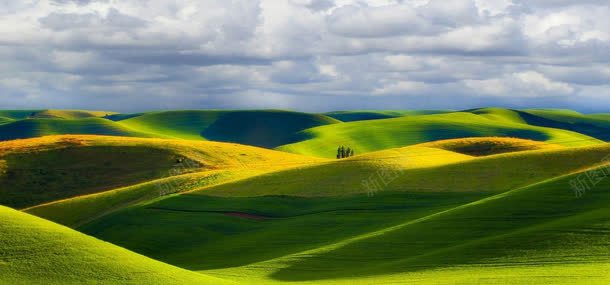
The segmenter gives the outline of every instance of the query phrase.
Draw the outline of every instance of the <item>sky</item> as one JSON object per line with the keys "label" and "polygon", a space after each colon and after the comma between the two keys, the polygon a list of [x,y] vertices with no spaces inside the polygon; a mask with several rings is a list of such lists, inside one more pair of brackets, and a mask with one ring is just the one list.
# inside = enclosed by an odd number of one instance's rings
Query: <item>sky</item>
{"label": "sky", "polygon": [[358,109],[464,109],[488,106],[519,108],[568,108],[586,112],[610,112],[610,4],[605,0],[429,0],[194,0],[159,1],[155,0],[57,0],[52,1],[0,0],[0,109],[90,109],[126,112],[169,109],[288,109],[312,112]]}

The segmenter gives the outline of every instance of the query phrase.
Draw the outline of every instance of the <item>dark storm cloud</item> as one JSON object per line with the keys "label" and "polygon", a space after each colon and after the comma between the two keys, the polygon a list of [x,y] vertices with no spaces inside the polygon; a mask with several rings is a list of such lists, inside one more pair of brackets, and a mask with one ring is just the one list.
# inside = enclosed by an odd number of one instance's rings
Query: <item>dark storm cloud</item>
{"label": "dark storm cloud", "polygon": [[242,0],[110,1],[56,0],[35,2],[5,1],[0,6],[0,108],[90,108],[129,111],[176,108],[289,108],[307,110],[387,108],[447,108],[462,109],[488,105],[515,107],[574,107],[587,111],[604,109],[610,102],[607,82],[610,78],[610,8],[606,1],[436,0],[429,1],[341,0]]}

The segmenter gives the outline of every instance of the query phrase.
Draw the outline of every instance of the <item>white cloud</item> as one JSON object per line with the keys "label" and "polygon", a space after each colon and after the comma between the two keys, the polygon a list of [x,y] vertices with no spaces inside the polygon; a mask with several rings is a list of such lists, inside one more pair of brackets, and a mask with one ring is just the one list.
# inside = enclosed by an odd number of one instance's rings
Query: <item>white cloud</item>
{"label": "white cloud", "polygon": [[397,82],[390,83],[374,90],[372,94],[379,95],[412,95],[419,92],[423,91],[427,86],[424,82],[406,81],[401,81]]}
{"label": "white cloud", "polygon": [[575,89],[566,83],[553,81],[548,78],[544,75],[535,71],[524,71],[506,75],[501,78],[496,78],[480,80],[464,80],[465,85],[476,93],[483,95],[519,97],[538,97],[564,95],[568,95],[574,93]]}
{"label": "white cloud", "polygon": [[[379,107],[396,108],[396,104],[425,107],[450,107],[454,104],[501,104],[526,103],[566,104],[565,98],[579,98],[604,89],[610,77],[610,8],[607,1],[440,0],[401,1],[397,0],[145,0],[57,0],[53,1],[0,1],[0,95],[0,106],[81,108],[88,107],[119,109],[128,106],[136,110],[166,105],[178,108],[203,108],[228,107],[233,99],[240,106],[305,108],[345,106],[345,96],[352,96],[355,108]],[[576,104],[584,109],[603,108],[588,99]],[[453,101],[436,100],[450,95]]]}

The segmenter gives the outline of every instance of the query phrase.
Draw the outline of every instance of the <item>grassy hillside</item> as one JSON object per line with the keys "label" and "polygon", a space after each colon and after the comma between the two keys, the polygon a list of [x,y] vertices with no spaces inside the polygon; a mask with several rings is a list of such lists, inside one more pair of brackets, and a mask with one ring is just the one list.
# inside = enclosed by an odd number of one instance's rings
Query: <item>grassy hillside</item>
{"label": "grassy hillside", "polygon": [[222,280],[191,272],[168,265],[134,253],[127,250],[85,235],[70,229],[39,218],[4,207],[0,206],[0,284],[65,284],[72,283],[145,284],[216,284],[225,283]]}
{"label": "grassy hillside", "polygon": [[[103,112],[42,110],[0,112],[0,135],[40,136],[48,133],[109,131],[121,136],[57,135],[0,142],[0,203],[22,211],[0,206],[0,284],[64,284],[68,283],[149,284],[220,284],[229,280],[242,284],[275,284],[291,282],[301,284],[610,284],[610,144],[602,141],[608,130],[606,114],[586,115],[567,110],[483,108],[459,112],[363,111],[335,112],[324,115],[279,111],[180,111],[115,114]],[[356,149],[356,157],[333,159],[340,144]],[[596,184],[577,194],[572,187],[576,181],[590,183]],[[207,140],[235,141],[279,150]]]}
{"label": "grassy hillside", "polygon": [[45,111],[43,110],[0,110],[0,116],[8,118],[15,120],[25,119],[39,112]]}
{"label": "grassy hillside", "polygon": [[469,112],[483,116],[501,122],[508,122],[523,123],[535,126],[563,129],[580,133],[605,141],[610,141],[610,117],[605,116],[605,114],[591,115],[585,115],[572,110],[554,109],[537,109],[515,110],[496,108],[483,108],[481,109],[466,110]]}
{"label": "grassy hillside", "polygon": [[[448,151],[435,149],[424,150],[419,148],[408,147],[398,151],[391,150],[363,155],[305,168],[275,172],[231,183],[224,184],[197,192],[202,195],[235,196],[239,197],[273,195],[320,196],[331,196],[367,193],[367,187],[362,184],[372,177],[379,184],[378,191],[470,192],[477,191],[501,192],[598,164],[610,153],[610,143],[596,146],[572,148],[549,149],[509,153],[467,159],[467,156],[454,157],[447,155]],[[392,177],[382,184],[379,175]]]}
{"label": "grassy hillside", "polygon": [[233,142],[270,148],[300,140],[296,133],[302,130],[317,126],[337,123],[337,120],[321,115],[282,111],[168,111],[148,113],[121,121],[120,124],[136,130],[162,137],[178,138],[199,140],[204,139],[216,141]]}
{"label": "grassy hillside", "polygon": [[251,169],[266,168],[281,168],[318,161],[314,159],[279,152],[234,144],[153,139],[89,136],[53,136],[31,139],[10,141],[0,143],[0,170],[0,204],[21,208],[66,198],[108,190],[153,179],[196,171],[212,170],[230,168],[247,168]]}
{"label": "grassy hillside", "polygon": [[577,132],[606,141],[610,141],[610,117],[590,115],[585,115],[569,110],[547,110],[533,109],[520,112],[521,117],[529,124],[547,127],[560,128]]}
{"label": "grassy hillside", "polygon": [[[336,197],[317,197],[271,196],[233,198],[198,195],[209,190],[175,196],[122,211],[93,222],[80,229],[85,232],[166,262],[189,269],[250,282],[311,281],[335,284],[401,282],[422,282],[428,284],[461,282],[473,283],[481,276],[497,278],[499,283],[575,283],[608,280],[607,268],[610,263],[605,246],[609,240],[605,234],[608,223],[610,179],[606,179],[578,200],[570,188],[570,181],[574,176],[547,180],[497,195],[482,187],[469,192],[412,190],[400,193],[395,183],[371,197],[366,194]],[[508,172],[506,178],[528,180]],[[548,154],[537,160],[546,161],[552,155]],[[448,174],[436,171],[437,179]],[[561,260],[561,268],[555,261]]]}
{"label": "grassy hillside", "polygon": [[352,111],[339,111],[324,113],[324,115],[334,118],[341,121],[346,122],[366,120],[383,119],[401,117],[405,116],[420,115],[436,114],[452,112],[447,110],[398,110],[394,111],[388,110],[379,111],[373,110],[354,110]]}
{"label": "grassy hillside", "polygon": [[3,124],[13,122],[14,120],[10,118],[6,117],[4,117],[0,116],[0,125]]}
{"label": "grassy hillside", "polygon": [[[303,198],[280,196],[272,196],[252,198],[224,198],[185,194],[176,196],[157,202],[133,208],[110,215],[79,228],[80,230],[143,254],[191,270],[213,269],[246,265],[326,245],[357,235],[377,230],[400,223],[404,218],[424,216],[481,198],[479,193],[458,194],[454,193],[380,195],[372,199],[365,195],[346,197]],[[240,217],[238,213],[244,213],[261,219]]]}
{"label": "grassy hillside", "polygon": [[182,192],[189,191],[230,181],[250,177],[265,172],[259,169],[245,170],[215,170],[192,173],[162,178],[134,185],[87,195],[55,201],[25,209],[22,211],[71,227],[79,227],[109,214],[143,203],[149,202]]}
{"label": "grassy hillside", "polygon": [[5,124],[0,125],[0,140],[11,140],[16,139],[37,137],[49,135],[72,134],[89,134],[104,135],[123,136],[146,137],[150,137],[150,135],[135,131],[112,121],[100,118],[95,118],[73,119],[68,120],[64,119],[42,119],[27,119],[19,120]]}
{"label": "grassy hillside", "polygon": [[359,278],[375,278],[376,282],[390,281],[433,283],[457,282],[476,283],[486,279],[486,283],[569,284],[603,284],[609,281],[610,249],[607,245],[610,239],[606,233],[610,230],[610,175],[582,198],[576,198],[569,186],[576,174],[529,186],[416,219],[405,219],[404,223],[355,237],[327,246],[252,265],[248,270],[228,269],[232,274],[260,272],[260,268],[275,268],[261,274],[263,278],[279,281],[296,281],[313,280],[349,282]]}
{"label": "grassy hillside", "polygon": [[527,124],[526,120],[521,117],[518,111],[508,109],[498,108],[481,108],[477,109],[473,109],[464,111],[479,115],[486,118],[507,123],[512,123]]}
{"label": "grassy hillside", "polygon": [[96,117],[102,117],[110,115],[117,114],[116,112],[101,111],[81,110],[0,110],[0,117],[5,117],[10,118],[15,120],[19,120],[29,118],[53,118],[70,119],[74,119]]}
{"label": "grassy hillside", "polygon": [[373,151],[439,140],[456,138],[493,136],[514,137],[571,146],[596,144],[602,142],[593,138],[577,133],[563,130],[539,127],[508,121],[502,121],[491,119],[483,115],[463,112],[445,114],[414,116],[380,120],[361,121],[317,127],[306,130],[300,133],[305,138],[309,138],[296,143],[281,146],[277,149],[289,152],[329,158],[335,157],[337,147],[341,145],[348,146],[355,149],[356,153],[365,153]]}
{"label": "grassy hillside", "polygon": [[29,117],[34,118],[50,118],[73,119],[78,119],[96,117],[102,117],[111,115],[117,112],[98,111],[82,110],[45,110],[43,111],[36,112]]}
{"label": "grassy hillside", "polygon": [[532,150],[553,149],[562,148],[558,145],[550,144],[529,140],[511,138],[493,137],[491,138],[468,138],[444,140],[421,144],[418,146],[426,147],[437,148],[472,156],[484,156],[505,153]]}
{"label": "grassy hillside", "polygon": [[[361,153],[445,139],[488,136],[514,137],[544,141],[565,145],[583,145],[596,143],[596,139],[609,140],[610,120],[602,115],[584,115],[568,110],[515,110],[496,108],[484,108],[459,112],[427,110],[419,111],[342,111],[323,114],[312,114],[283,111],[225,111],[203,110],[150,112],[131,114],[119,114],[101,111],[47,110],[0,111],[0,140],[34,137],[57,134],[89,134],[222,141],[272,148],[295,153],[331,158],[335,156],[334,150],[340,145],[348,145]],[[340,123],[341,119],[349,123]]]}

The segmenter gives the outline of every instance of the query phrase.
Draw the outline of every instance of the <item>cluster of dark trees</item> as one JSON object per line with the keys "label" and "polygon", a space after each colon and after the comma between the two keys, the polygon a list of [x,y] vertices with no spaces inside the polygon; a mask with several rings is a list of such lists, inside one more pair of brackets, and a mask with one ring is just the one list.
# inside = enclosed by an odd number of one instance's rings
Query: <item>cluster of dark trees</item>
{"label": "cluster of dark trees", "polygon": [[338,146],[336,158],[338,159],[350,157],[354,155],[354,150],[349,147],[345,148],[344,146],[340,146],[339,148]]}

